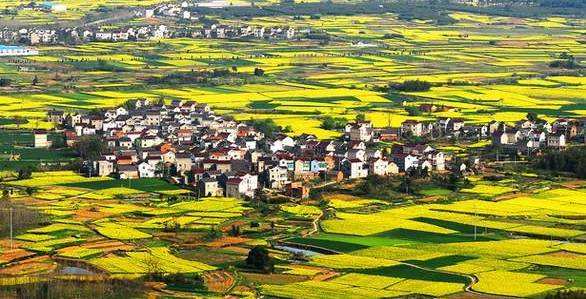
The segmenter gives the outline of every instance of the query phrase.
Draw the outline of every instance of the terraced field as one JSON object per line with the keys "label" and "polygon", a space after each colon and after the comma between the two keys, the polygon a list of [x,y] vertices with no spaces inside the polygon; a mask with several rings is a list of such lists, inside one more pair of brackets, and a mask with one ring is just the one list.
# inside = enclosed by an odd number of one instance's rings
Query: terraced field
{"label": "terraced field", "polygon": [[[47,107],[70,110],[112,107],[132,98],[188,99],[211,104],[216,111],[232,114],[238,119],[271,118],[281,125],[291,125],[292,134],[312,133],[324,138],[338,136],[338,132],[320,129],[320,117],[327,115],[350,118],[362,112],[377,126],[398,125],[406,119],[427,119],[437,117],[461,117],[472,123],[496,120],[511,122],[521,119],[531,110],[546,118],[583,116],[586,110],[583,106],[585,83],[581,77],[547,67],[562,53],[570,53],[576,57],[586,56],[579,31],[582,20],[560,18],[550,21],[483,16],[463,13],[454,13],[459,22],[452,25],[439,26],[400,20],[395,15],[369,16],[339,16],[294,20],[287,17],[267,18],[254,18],[246,22],[252,25],[279,26],[294,24],[300,28],[322,28],[339,39],[324,46],[311,41],[244,41],[173,39],[152,42],[96,43],[74,46],[40,46],[41,55],[28,58],[26,63],[49,68],[66,65],[70,74],[75,74],[77,81],[75,91],[46,92],[46,86],[60,86],[64,84],[47,75],[20,71],[18,82],[23,85],[35,75],[41,76],[42,84],[31,94],[7,94],[0,96],[2,116],[8,120],[3,126],[14,129],[17,125],[9,119],[18,116],[29,120],[20,128],[51,128],[44,118]],[[155,71],[160,74],[214,68],[229,68],[239,75],[228,83],[211,86],[153,86],[141,80]],[[377,91],[374,87],[415,79],[426,80],[436,85],[430,91],[386,94]],[[422,116],[409,116],[402,105],[405,100],[407,105],[430,103],[451,106],[454,110]],[[262,68],[266,75],[261,78],[241,78],[256,68]],[[6,72],[15,71],[20,63],[4,62]],[[110,66],[102,71],[94,65],[98,62]],[[356,46],[355,40],[363,41],[367,46]],[[116,68],[117,75],[112,77],[110,68]],[[382,38],[393,33],[395,38]]]}
{"label": "terraced field", "polygon": [[[465,286],[471,286],[471,290],[488,294],[519,297],[536,296],[562,288],[586,288],[581,278],[583,274],[578,274],[573,270],[584,271],[584,250],[582,241],[586,233],[583,229],[583,220],[568,220],[585,213],[583,201],[585,190],[558,188],[498,201],[484,200],[467,200],[443,204],[429,204],[404,207],[386,208],[378,212],[365,212],[368,205],[374,205],[373,201],[359,198],[343,197],[345,204],[341,205],[333,201],[338,210],[333,219],[324,220],[321,224],[323,232],[312,237],[288,239],[289,244],[302,244],[330,253],[312,257],[309,264],[332,269],[345,274],[337,278],[323,282],[312,281],[312,287],[325,290],[339,288],[352,292],[376,292],[381,295],[390,292],[403,292],[395,296],[417,293],[432,296],[443,296],[462,292]],[[304,283],[277,286],[269,285],[262,287],[266,293],[277,296],[294,293],[307,287]],[[485,198],[495,198],[500,194],[489,190]],[[555,274],[548,267],[559,269]]]}

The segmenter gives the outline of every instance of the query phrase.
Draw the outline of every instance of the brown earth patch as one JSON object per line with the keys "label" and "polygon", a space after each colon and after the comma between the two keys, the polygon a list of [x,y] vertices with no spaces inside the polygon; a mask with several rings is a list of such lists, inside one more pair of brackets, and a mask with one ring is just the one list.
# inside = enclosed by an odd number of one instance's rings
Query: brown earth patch
{"label": "brown earth patch", "polygon": [[224,293],[228,291],[232,287],[235,282],[233,275],[229,272],[223,270],[214,271],[206,272],[203,277],[204,278],[204,282],[209,291],[220,293]]}
{"label": "brown earth patch", "polygon": [[9,250],[5,251],[0,254],[0,264],[5,263],[9,263],[29,257],[35,255],[35,253],[30,252],[23,249],[12,249],[14,250]]}
{"label": "brown earth patch", "polygon": [[[9,239],[1,239],[0,242],[0,249],[6,250],[10,250],[11,248],[11,243]],[[12,248],[17,248],[22,246],[23,245],[28,243],[21,241],[17,240],[13,240],[12,244]]]}
{"label": "brown earth patch", "polygon": [[553,285],[558,285],[562,286],[567,284],[568,282],[567,280],[558,278],[552,278],[546,277],[548,278],[539,279],[541,280],[536,281],[537,283]]}
{"label": "brown earth patch", "polygon": [[44,273],[48,273],[53,271],[57,268],[57,264],[52,261],[48,256],[41,256],[28,259],[18,262],[8,267],[0,269],[0,275],[27,275]]}
{"label": "brown earth patch", "polygon": [[101,219],[106,218],[111,215],[113,214],[99,211],[99,208],[98,210],[94,210],[93,211],[91,207],[90,208],[86,208],[77,210],[75,211],[73,219],[77,221],[83,222],[88,221]]}
{"label": "brown earth patch", "polygon": [[577,189],[583,187],[585,184],[586,186],[586,181],[582,180],[573,180],[575,181],[570,181],[562,183],[560,185],[567,188],[572,189]]}
{"label": "brown earth patch", "polygon": [[339,273],[329,270],[331,271],[329,271],[322,273],[316,274],[313,278],[314,281],[323,281],[331,279],[338,275]]}
{"label": "brown earth patch", "polygon": [[238,244],[244,243],[251,240],[252,239],[240,237],[222,237],[220,238],[215,240],[204,244],[208,247],[212,247],[217,248],[227,247]]}

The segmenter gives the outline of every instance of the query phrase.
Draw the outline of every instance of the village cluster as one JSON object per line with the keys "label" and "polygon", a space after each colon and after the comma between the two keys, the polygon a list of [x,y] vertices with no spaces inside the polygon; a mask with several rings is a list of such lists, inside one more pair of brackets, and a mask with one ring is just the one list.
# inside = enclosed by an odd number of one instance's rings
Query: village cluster
{"label": "village cluster", "polygon": [[[162,25],[150,25],[130,26],[115,29],[91,28],[67,28],[55,29],[39,27],[35,28],[24,28],[16,30],[5,28],[0,30],[0,42],[7,44],[22,44],[35,45],[48,44],[98,42],[118,42],[133,41],[156,40],[164,38],[189,38],[222,39],[244,39],[248,38],[261,39],[291,39],[310,33],[310,29],[304,29],[297,31],[293,28],[275,27],[232,26],[219,24],[206,25],[201,28],[190,28],[176,29]],[[17,52],[11,55],[18,55]]]}
{"label": "village cluster", "polygon": [[[202,196],[252,197],[259,188],[268,188],[282,191],[292,197],[308,197],[311,183],[363,178],[372,175],[387,176],[418,169],[428,172],[467,171],[479,169],[479,157],[470,157],[465,161],[453,159],[452,155],[436,149],[427,142],[409,143],[415,136],[428,140],[441,137],[446,139],[471,140],[492,138],[493,145],[507,152],[532,153],[545,148],[564,149],[569,139],[577,140],[582,133],[585,121],[559,119],[552,124],[539,120],[518,122],[513,128],[497,121],[482,125],[466,125],[462,119],[442,118],[434,122],[406,121],[398,128],[373,128],[369,121],[359,121],[348,123],[341,138],[337,140],[318,140],[314,135],[304,134],[295,138],[282,134],[266,136],[250,125],[215,115],[208,105],[189,101],[173,100],[171,104],[153,103],[146,99],[137,101],[132,109],[120,107],[95,114],[67,113],[51,109],[48,114],[49,120],[60,125],[64,130],[67,145],[73,147],[81,136],[98,135],[105,143],[108,150],[98,160],[90,162],[89,175],[112,176],[122,179],[169,177],[176,183],[190,186]],[[50,147],[46,132],[35,131],[35,147]],[[402,144],[395,144],[390,152],[379,149],[379,143],[402,140]]]}
{"label": "village cluster", "polygon": [[[128,110],[122,106],[99,114],[69,114],[55,110],[49,111],[49,120],[63,126],[67,145],[72,147],[84,135],[99,135],[107,145],[108,152],[95,162],[92,175],[115,176],[121,179],[159,177],[171,177],[178,183],[194,186],[202,195],[239,197],[252,196],[259,187],[285,190],[289,195],[303,197],[307,196],[309,191],[307,184],[301,182],[363,178],[370,174],[383,175],[395,174],[410,168],[419,167],[441,171],[445,170],[445,154],[428,146],[406,145],[391,157],[374,146],[380,139],[392,139],[398,136],[381,129],[374,129],[369,122],[348,123],[342,140],[319,141],[314,135],[303,135],[296,138],[279,134],[270,138],[249,125],[215,115],[208,105],[185,101],[174,101],[169,105],[154,104],[146,100],[137,100],[135,108]],[[35,131],[35,147],[50,147],[46,132]]]}
{"label": "village cluster", "polygon": [[[512,126],[504,122],[498,121],[492,121],[486,124],[465,124],[464,120],[459,118],[440,118],[436,121],[431,122],[425,121],[408,120],[402,123],[401,132],[410,136],[435,138],[444,137],[452,137],[461,140],[478,141],[490,138],[492,145],[504,153],[522,155],[538,155],[545,149],[565,149],[571,142],[580,143],[586,143],[586,118],[576,119],[561,118],[551,122],[535,117],[535,119],[526,119],[515,122]],[[446,107],[437,107],[431,104],[422,104],[417,108],[423,112],[433,112]]]}
{"label": "village cluster", "polygon": [[[56,29],[52,26],[39,26],[28,28],[6,28],[0,29],[0,43],[22,45],[69,44],[93,42],[118,42],[133,41],[156,40],[164,38],[227,39],[294,39],[311,33],[309,27],[297,30],[292,27],[281,27],[277,26],[271,27],[243,25],[239,26],[211,23],[205,23],[199,27],[184,26],[176,27],[169,27],[162,22],[158,24],[127,25],[113,28],[109,26],[96,26],[62,27]],[[190,12],[185,10],[185,4],[164,4],[151,8],[134,11],[136,17],[143,17],[147,21],[152,20],[158,17],[162,18],[177,17],[188,20],[192,19]],[[49,8],[58,5],[45,4],[41,6],[29,4],[28,9],[40,7],[44,10],[53,11]],[[33,55],[37,53],[22,54],[22,52],[14,52],[9,55]]]}

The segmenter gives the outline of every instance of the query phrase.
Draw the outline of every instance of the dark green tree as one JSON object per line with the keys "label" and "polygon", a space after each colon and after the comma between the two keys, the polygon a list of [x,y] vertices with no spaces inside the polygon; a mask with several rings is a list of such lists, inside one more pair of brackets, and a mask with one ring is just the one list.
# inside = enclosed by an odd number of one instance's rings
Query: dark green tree
{"label": "dark green tree", "polygon": [[94,161],[98,159],[106,149],[106,145],[105,144],[100,137],[93,135],[87,135],[79,138],[78,142],[76,144],[75,149],[82,159],[87,160]]}
{"label": "dark green tree", "polygon": [[256,246],[250,250],[248,256],[246,260],[246,264],[247,266],[264,272],[269,273],[273,272],[274,268],[274,262],[270,256],[267,248],[260,246]]}

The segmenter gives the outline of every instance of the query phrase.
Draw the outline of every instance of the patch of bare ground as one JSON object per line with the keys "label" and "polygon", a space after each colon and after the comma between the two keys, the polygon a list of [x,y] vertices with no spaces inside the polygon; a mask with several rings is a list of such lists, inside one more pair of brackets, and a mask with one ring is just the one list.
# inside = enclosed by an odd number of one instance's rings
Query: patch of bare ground
{"label": "patch of bare ground", "polygon": [[208,290],[212,292],[220,293],[224,293],[228,291],[234,284],[235,280],[234,276],[230,272],[222,270],[216,271],[210,271],[205,273],[203,277],[204,278],[204,282]]}
{"label": "patch of bare ground", "polygon": [[36,257],[17,262],[7,267],[0,269],[0,275],[27,275],[49,273],[53,271],[57,268],[57,264],[52,261],[48,256],[42,256]]}
{"label": "patch of bare ground", "polygon": [[229,237],[222,237],[208,243],[204,244],[208,247],[219,248],[227,247],[239,244],[244,243],[251,240],[252,239],[240,237],[231,237],[227,236]]}
{"label": "patch of bare ground", "polygon": [[5,263],[9,263],[27,258],[28,257],[33,256],[36,254],[22,249],[14,249],[12,250],[8,250],[1,253],[0,254],[0,264]]}
{"label": "patch of bare ground", "polygon": [[73,217],[74,220],[82,222],[91,221],[101,219],[109,217],[113,213],[108,213],[99,211],[99,209],[92,207],[89,208],[81,209],[75,211],[75,213]]}
{"label": "patch of bare ground", "polygon": [[313,278],[314,281],[323,281],[328,280],[338,275],[339,273],[330,270],[325,272],[316,274]]}
{"label": "patch of bare ground", "polygon": [[558,285],[563,286],[567,284],[568,282],[567,280],[559,278],[553,278],[545,277],[547,278],[543,278],[535,282],[537,282],[537,283],[553,285]]}

